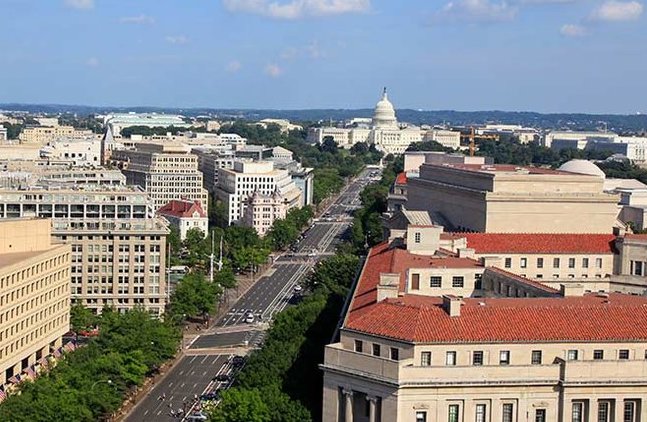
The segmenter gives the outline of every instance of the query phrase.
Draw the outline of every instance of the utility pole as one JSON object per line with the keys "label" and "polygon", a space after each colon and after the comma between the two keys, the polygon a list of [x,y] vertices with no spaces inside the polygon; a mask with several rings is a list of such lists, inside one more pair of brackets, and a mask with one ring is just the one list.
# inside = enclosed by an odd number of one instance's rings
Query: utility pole
{"label": "utility pole", "polygon": [[470,129],[469,146],[469,156],[472,157],[474,156],[475,152],[475,133],[473,125]]}
{"label": "utility pole", "polygon": [[217,263],[217,267],[219,272],[222,270],[223,264],[223,237],[221,234],[221,237],[219,247],[219,259]]}

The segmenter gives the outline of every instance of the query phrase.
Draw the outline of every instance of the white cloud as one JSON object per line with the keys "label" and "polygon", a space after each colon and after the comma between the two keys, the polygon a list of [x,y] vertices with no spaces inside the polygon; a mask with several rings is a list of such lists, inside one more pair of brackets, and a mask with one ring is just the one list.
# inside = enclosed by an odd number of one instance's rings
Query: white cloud
{"label": "white cloud", "polygon": [[286,0],[279,1],[261,0],[223,0],[223,4],[226,9],[232,12],[239,12],[256,14],[278,19],[296,19],[304,17],[337,15],[341,14],[367,12],[371,7],[370,0]]}
{"label": "white cloud", "polygon": [[228,72],[235,73],[239,71],[241,69],[242,65],[238,60],[232,60],[227,64],[226,69]]}
{"label": "white cloud", "polygon": [[560,34],[567,37],[581,37],[587,34],[586,28],[580,25],[574,24],[564,24],[560,29]]}
{"label": "white cloud", "polygon": [[266,65],[264,70],[266,74],[274,78],[278,77],[283,73],[283,69],[276,64],[271,63]]}
{"label": "white cloud", "polygon": [[100,63],[99,59],[95,57],[90,57],[92,58],[87,59],[85,63],[87,67],[97,67],[101,64]]}
{"label": "white cloud", "polygon": [[168,42],[172,44],[180,45],[181,44],[185,44],[189,41],[187,37],[183,35],[178,35],[176,36],[166,36],[165,39]]}
{"label": "white cloud", "polygon": [[437,23],[470,22],[497,22],[511,20],[517,15],[518,8],[505,0],[495,2],[488,0],[453,0],[448,3],[439,11],[434,15],[433,22]]}
{"label": "white cloud", "polygon": [[94,0],[64,0],[64,4],[67,6],[72,8],[84,10],[91,9],[94,7]]}
{"label": "white cloud", "polygon": [[122,23],[129,24],[127,23],[134,24],[138,24],[143,25],[148,24],[152,24],[156,21],[153,17],[142,14],[137,16],[133,16],[123,17],[119,19],[119,22]]}
{"label": "white cloud", "polygon": [[639,18],[642,15],[644,8],[642,4],[636,1],[631,1],[625,2],[613,0],[608,0],[591,13],[591,19],[599,21],[609,21],[613,22],[634,20]]}

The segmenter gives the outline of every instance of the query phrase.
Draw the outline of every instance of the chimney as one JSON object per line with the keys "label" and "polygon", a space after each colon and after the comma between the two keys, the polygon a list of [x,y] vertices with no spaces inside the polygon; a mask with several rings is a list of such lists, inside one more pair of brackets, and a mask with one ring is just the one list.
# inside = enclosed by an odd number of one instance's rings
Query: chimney
{"label": "chimney", "polygon": [[399,273],[380,273],[380,280],[377,287],[377,301],[379,302],[385,299],[392,298],[397,298],[399,293],[400,275]]}
{"label": "chimney", "polygon": [[443,307],[450,317],[460,317],[461,298],[451,295],[442,295],[443,303]]}
{"label": "chimney", "polygon": [[459,258],[469,258],[474,259],[475,257],[475,249],[471,248],[459,248],[458,250],[458,254]]}
{"label": "chimney", "polygon": [[580,297],[584,295],[584,286],[581,284],[571,284],[560,284],[560,292],[563,297]]}

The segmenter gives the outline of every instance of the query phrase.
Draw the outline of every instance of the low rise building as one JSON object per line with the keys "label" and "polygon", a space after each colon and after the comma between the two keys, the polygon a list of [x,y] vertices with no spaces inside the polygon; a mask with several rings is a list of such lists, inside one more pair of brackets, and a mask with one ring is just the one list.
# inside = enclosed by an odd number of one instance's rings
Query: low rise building
{"label": "low rise building", "polygon": [[176,227],[179,231],[181,240],[185,240],[188,231],[195,228],[200,230],[204,235],[208,234],[208,217],[202,208],[199,201],[172,200],[167,204],[157,210],[157,214],[165,218],[171,225]]}
{"label": "low rise building", "polygon": [[0,385],[4,385],[12,378],[20,374],[61,347],[63,335],[69,331],[71,246],[52,242],[50,219],[0,219]]}
{"label": "low rise building", "polygon": [[448,148],[459,149],[460,147],[461,132],[444,129],[437,128],[433,128],[425,132],[422,141],[432,141],[440,143],[443,146]]}
{"label": "low rise building", "polygon": [[155,216],[152,202],[140,187],[91,185],[31,187],[25,189],[0,189],[0,220],[22,217],[52,218],[52,235],[59,241],[71,245],[71,284],[72,302],[81,304],[98,313],[106,306],[112,306],[121,312],[137,307],[143,307],[155,315],[163,313],[167,298],[165,268],[167,225],[164,220]]}
{"label": "low rise building", "polygon": [[122,129],[130,127],[141,126],[152,128],[159,127],[167,128],[172,126],[178,128],[189,128],[191,123],[186,122],[183,116],[177,115],[160,114],[154,113],[112,113],[104,116],[104,126],[110,128],[115,136],[119,136]]}
{"label": "low rise building", "polygon": [[290,205],[286,201],[286,200],[278,191],[274,191],[272,194],[268,195],[256,191],[248,197],[243,214],[242,221],[242,225],[249,227],[253,227],[260,236],[265,236],[276,220],[285,218]]}
{"label": "low rise building", "polygon": [[40,158],[49,161],[64,161],[75,167],[96,167],[101,166],[102,146],[102,141],[99,139],[91,139],[77,140],[61,138],[53,141],[50,141],[40,149]]}
{"label": "low rise building", "polygon": [[23,129],[19,135],[19,139],[21,143],[28,144],[44,145],[51,141],[61,138],[76,139],[82,139],[95,136],[91,130],[81,129],[77,129],[71,126],[28,126]]}
{"label": "low rise building", "polygon": [[126,176],[128,184],[141,186],[153,200],[156,210],[173,200],[185,199],[200,202],[202,208],[206,213],[208,202],[208,192],[203,186],[203,175],[198,169],[198,159],[196,155],[188,153],[188,148],[180,144],[168,143],[142,143],[137,145],[137,150],[116,150],[112,152],[111,159],[123,172]]}
{"label": "low rise building", "polygon": [[8,129],[6,128],[2,125],[0,125],[0,143],[6,143],[8,140]]}
{"label": "low rise building", "polygon": [[557,290],[493,266],[487,258],[471,259],[472,251],[447,252],[440,245],[446,240],[438,227],[409,227],[404,237],[380,244],[370,251],[356,282],[337,337],[324,351],[323,422],[476,421],[587,421],[638,421],[647,418],[647,383],[642,375],[647,369],[645,354],[647,347],[647,298],[615,293],[585,293],[582,285],[566,283]]}

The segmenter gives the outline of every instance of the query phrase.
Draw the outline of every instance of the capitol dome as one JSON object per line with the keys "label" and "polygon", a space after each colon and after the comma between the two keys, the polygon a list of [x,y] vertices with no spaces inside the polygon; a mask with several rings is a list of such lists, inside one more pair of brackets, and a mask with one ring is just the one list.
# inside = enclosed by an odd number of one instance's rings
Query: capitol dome
{"label": "capitol dome", "polygon": [[397,128],[397,121],[394,108],[392,104],[388,99],[387,92],[386,88],[384,88],[383,94],[381,99],[376,105],[374,113],[373,122],[373,126],[377,128]]}
{"label": "capitol dome", "polygon": [[567,162],[558,168],[558,170],[573,173],[605,177],[605,174],[600,168],[590,161],[578,159],[574,159]]}

